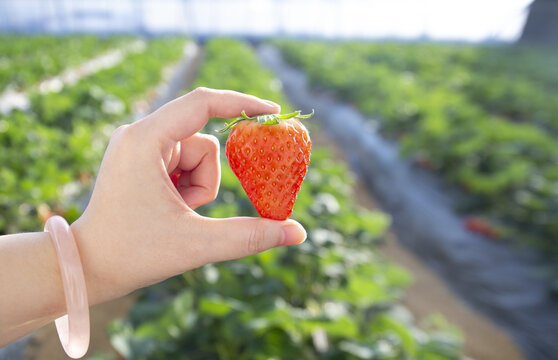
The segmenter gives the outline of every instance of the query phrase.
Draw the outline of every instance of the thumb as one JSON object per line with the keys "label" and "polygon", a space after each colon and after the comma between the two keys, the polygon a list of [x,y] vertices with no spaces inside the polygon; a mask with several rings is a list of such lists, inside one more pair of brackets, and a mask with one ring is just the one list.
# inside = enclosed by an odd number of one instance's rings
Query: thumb
{"label": "thumb", "polygon": [[307,235],[305,229],[297,222],[293,220],[279,221],[260,218],[237,217],[223,219],[203,218],[204,224],[203,228],[207,229],[205,238],[206,242],[204,246],[207,256],[208,262],[215,262],[235,259],[259,253],[274,247],[300,244],[305,240]]}

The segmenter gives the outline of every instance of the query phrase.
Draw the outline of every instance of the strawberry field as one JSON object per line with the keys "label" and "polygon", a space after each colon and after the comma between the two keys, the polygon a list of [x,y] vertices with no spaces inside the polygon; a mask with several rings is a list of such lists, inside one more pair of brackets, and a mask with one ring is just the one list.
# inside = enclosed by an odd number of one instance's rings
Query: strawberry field
{"label": "strawberry field", "polygon": [[458,189],[457,210],[465,216],[475,215],[476,220],[463,222],[466,227],[495,239],[503,239],[538,248],[555,263],[558,258],[558,222],[556,217],[558,206],[558,143],[556,139],[558,124],[558,52],[546,49],[519,47],[458,46],[430,44],[285,42],[277,43],[288,61],[306,71],[314,88],[333,92],[335,96],[353,104],[370,118],[370,124],[378,128],[383,135],[399,142],[403,154],[420,166],[441,175]]}
{"label": "strawberry field", "polygon": [[[311,165],[292,214],[308,231],[308,240],[300,246],[278,249],[240,260],[205,266],[144,290],[126,318],[113,322],[109,330],[113,347],[123,358],[138,359],[186,358],[191,359],[402,359],[461,359],[462,341],[458,330],[436,315],[418,325],[408,310],[400,304],[405,288],[413,280],[409,273],[383,259],[377,252],[390,221],[386,214],[366,210],[354,204],[351,177],[345,165],[333,160],[329,150],[317,147],[312,150]],[[153,88],[166,80],[162,71],[181,59],[186,40],[178,38],[153,39],[68,37],[60,39],[44,38],[45,49],[52,49],[53,67],[36,66],[32,61],[15,71],[14,55],[7,55],[1,66],[13,68],[3,78],[3,89],[25,90],[30,100],[29,109],[13,110],[0,116],[0,234],[38,230],[46,217],[56,212],[71,221],[79,216],[84,206],[109,137],[119,124],[130,122],[152,97]],[[282,105],[284,112],[293,110],[282,93],[280,83],[260,63],[252,48],[240,40],[212,40],[205,46],[197,77],[191,88],[198,86],[233,89],[276,101]],[[88,74],[74,84],[66,84],[59,90],[43,92],[36,86],[38,82],[111,49],[139,42],[143,44],[125,53],[122,60],[110,67]],[[204,216],[221,217],[257,214],[225,161],[223,165],[222,184],[217,200],[199,210]],[[11,40],[1,42],[7,54],[18,54],[42,46],[41,38],[18,38],[18,46]],[[222,118],[210,121],[205,131],[212,133],[223,125]],[[318,118],[307,122],[311,133],[314,128]],[[64,54],[80,52],[74,59]],[[94,358],[112,358],[98,353]],[[88,47],[82,53],[78,46]],[[226,135],[219,138],[224,145]]]}
{"label": "strawberry field", "polygon": [[[391,222],[390,216],[356,206],[351,172],[327,148],[313,147],[310,166],[292,214],[308,231],[308,240],[300,246],[277,249],[244,259],[206,266],[139,291],[139,298],[126,317],[113,322],[108,331],[113,348],[122,358],[139,359],[462,359],[463,341],[460,331],[437,314],[418,324],[402,302],[413,275],[386,260],[378,253]],[[558,51],[523,47],[347,42],[307,42],[278,40],[271,42],[291,65],[304,71],[313,91],[349,104],[367,117],[368,126],[399,147],[402,158],[444,182],[444,190],[457,200],[452,203],[466,230],[515,249],[538,249],[552,264],[541,268],[539,277],[558,279],[556,264],[558,257],[558,141]],[[72,221],[78,218],[86,203],[110,135],[118,125],[134,121],[151,109],[160,86],[170,83],[189,40],[177,37],[147,39],[129,36],[96,37],[83,35],[62,37],[0,35],[0,104],[10,95],[24,96],[28,103],[0,112],[0,234],[39,230],[47,217],[57,213]],[[261,63],[253,47],[240,40],[214,39],[201,46],[201,62],[192,64],[195,78],[182,93],[199,86],[236,90],[278,102],[284,113],[296,110],[287,100],[281,80]],[[223,156],[221,188],[217,200],[199,209],[200,214],[211,217],[258,216]],[[215,133],[224,126],[224,119],[212,119],[203,131],[218,136],[222,145],[228,136]],[[304,121],[313,136],[324,123],[318,107],[314,117]],[[546,292],[541,298],[547,309],[554,309],[555,303]],[[542,315],[528,304],[524,316],[526,325],[533,314]],[[97,353],[95,359],[112,359],[112,355]],[[510,309],[497,308],[492,311],[503,314]]]}

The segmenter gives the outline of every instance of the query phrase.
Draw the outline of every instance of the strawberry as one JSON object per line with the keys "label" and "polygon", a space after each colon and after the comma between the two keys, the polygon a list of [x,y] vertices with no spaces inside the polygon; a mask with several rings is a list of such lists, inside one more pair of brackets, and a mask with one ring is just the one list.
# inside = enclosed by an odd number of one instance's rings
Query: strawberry
{"label": "strawberry", "polygon": [[232,120],[222,131],[232,128],[226,143],[226,155],[232,170],[237,177],[253,205],[262,217],[278,220],[285,220],[291,215],[296,197],[308,168],[310,159],[311,142],[307,129],[298,119],[308,118],[314,114],[303,115],[298,111],[290,114],[278,115],[261,115],[249,118],[243,111],[241,117]]}
{"label": "strawberry", "polygon": [[178,181],[181,175],[181,173],[174,172],[169,175],[169,176],[172,182],[176,189],[177,187],[178,189]]}

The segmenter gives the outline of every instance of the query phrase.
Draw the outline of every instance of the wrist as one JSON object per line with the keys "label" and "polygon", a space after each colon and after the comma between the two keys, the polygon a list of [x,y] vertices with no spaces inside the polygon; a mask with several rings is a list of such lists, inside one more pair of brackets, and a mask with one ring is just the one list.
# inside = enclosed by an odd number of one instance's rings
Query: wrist
{"label": "wrist", "polygon": [[89,230],[81,218],[70,225],[71,230],[74,236],[82,264],[86,285],[89,304],[91,306],[110,300],[116,297],[112,295],[111,286],[111,279],[105,275],[107,271],[103,271],[102,263],[94,253],[95,243],[95,235],[93,231]]}

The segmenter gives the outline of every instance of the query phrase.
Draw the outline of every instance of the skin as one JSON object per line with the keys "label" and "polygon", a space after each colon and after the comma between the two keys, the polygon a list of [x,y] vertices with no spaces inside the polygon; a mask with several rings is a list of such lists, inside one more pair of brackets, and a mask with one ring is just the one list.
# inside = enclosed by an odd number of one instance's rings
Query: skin
{"label": "skin", "polygon": [[[277,104],[237,92],[199,88],[184,96],[174,100],[140,121],[118,128],[113,135],[104,156],[91,199],[82,216],[71,225],[83,265],[89,301],[92,305],[118,298],[136,290],[209,263],[230,260],[259,253],[274,247],[299,244],[307,237],[301,225],[292,220],[276,221],[260,218],[244,218],[213,219],[200,216],[193,210],[215,199],[220,182],[219,145],[215,137],[197,133],[214,116],[228,118],[236,116],[243,110],[250,115],[265,113],[277,113],[281,110]],[[0,236],[0,347],[39,328],[65,313],[65,302],[56,254],[49,235],[43,232]],[[177,167],[184,171],[179,183],[179,192],[168,177]]]}

